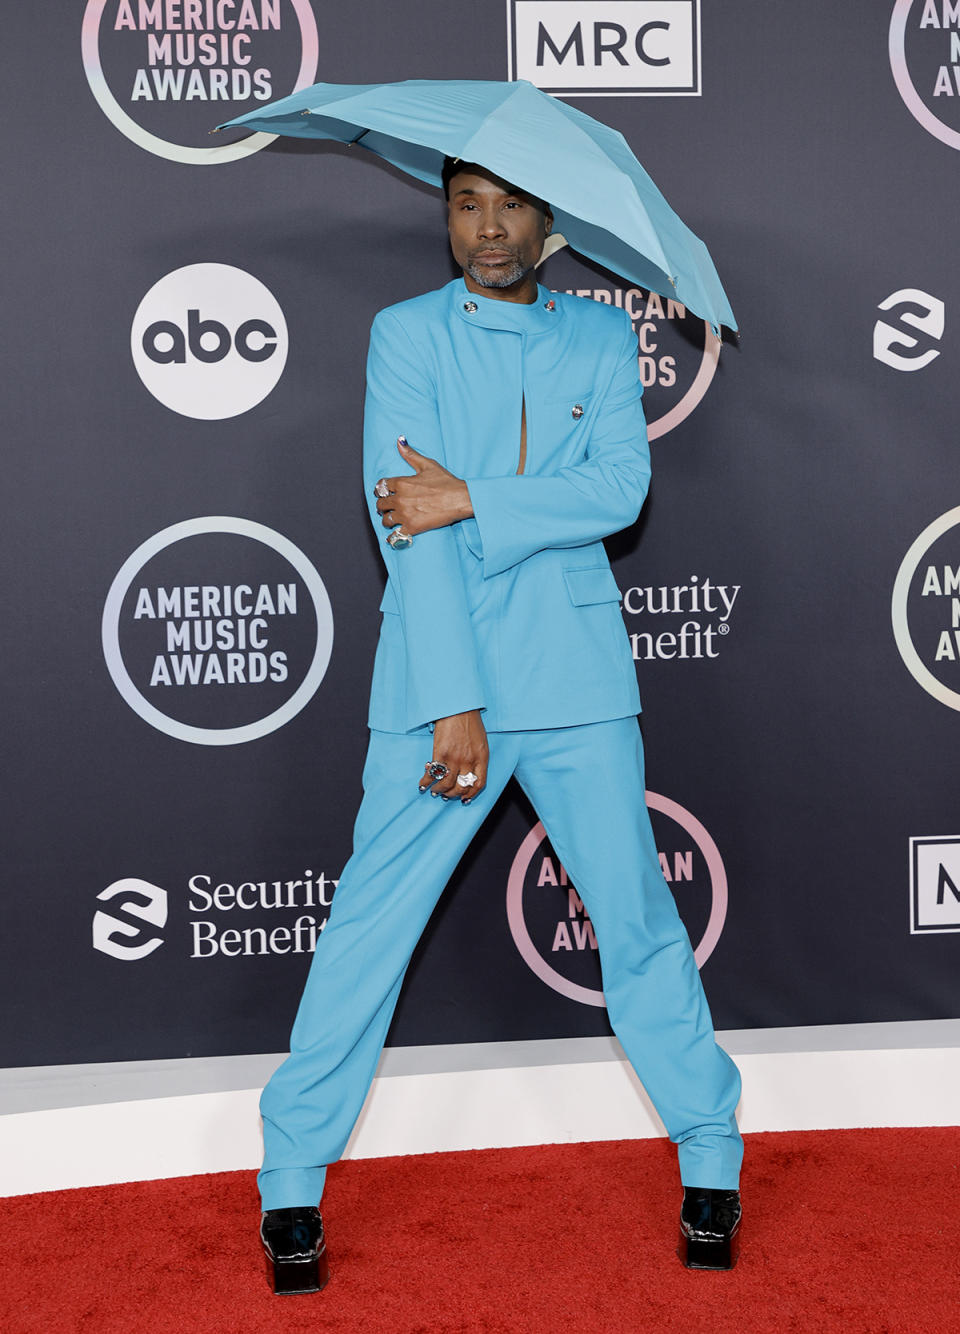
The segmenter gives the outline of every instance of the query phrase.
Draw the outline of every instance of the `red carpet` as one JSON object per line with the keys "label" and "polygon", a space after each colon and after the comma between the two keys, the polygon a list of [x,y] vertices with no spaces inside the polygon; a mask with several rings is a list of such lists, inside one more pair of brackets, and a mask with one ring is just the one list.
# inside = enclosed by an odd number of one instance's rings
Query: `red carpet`
{"label": "red carpet", "polygon": [[258,1209],[252,1172],[17,1197],[3,1201],[0,1240],[4,1262],[0,1323],[3,1334],[297,1334],[307,1331],[343,1331],[352,1334],[551,1334],[563,1330],[585,1334],[813,1334],[817,1331],[923,1334],[960,1329],[960,1284],[957,1239],[960,1222],[960,1129],[938,1128],[749,1135],[742,1259],[733,1273],[687,1273],[674,1255],[679,1198],[672,1148],[663,1141],[599,1143],[346,1162],[331,1170],[324,1204],[333,1278],[322,1295],[277,1298],[267,1289],[256,1234]]}

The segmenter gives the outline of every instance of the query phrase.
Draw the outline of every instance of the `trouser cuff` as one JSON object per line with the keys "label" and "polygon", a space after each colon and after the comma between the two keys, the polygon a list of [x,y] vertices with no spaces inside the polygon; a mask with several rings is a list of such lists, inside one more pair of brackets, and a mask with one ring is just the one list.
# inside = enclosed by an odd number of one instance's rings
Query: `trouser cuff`
{"label": "trouser cuff", "polygon": [[262,1169],[258,1176],[258,1182],[263,1210],[318,1205],[322,1195],[326,1171],[325,1167],[311,1168],[283,1169]]}

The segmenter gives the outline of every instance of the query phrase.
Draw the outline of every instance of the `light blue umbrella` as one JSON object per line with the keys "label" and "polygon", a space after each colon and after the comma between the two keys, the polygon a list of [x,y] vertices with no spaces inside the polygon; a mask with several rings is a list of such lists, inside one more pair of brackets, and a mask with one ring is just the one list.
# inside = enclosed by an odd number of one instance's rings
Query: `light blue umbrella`
{"label": "light blue umbrella", "polygon": [[721,325],[738,328],[707,248],[677,216],[630,149],[623,135],[562,101],[544,93],[528,82],[410,80],[393,84],[347,85],[320,83],[232,120],[217,128],[235,127],[297,137],[329,139],[362,146],[424,182],[439,186],[444,156],[477,164],[551,204],[557,230],[570,247],[640,286],[677,300],[708,322],[718,337]]}

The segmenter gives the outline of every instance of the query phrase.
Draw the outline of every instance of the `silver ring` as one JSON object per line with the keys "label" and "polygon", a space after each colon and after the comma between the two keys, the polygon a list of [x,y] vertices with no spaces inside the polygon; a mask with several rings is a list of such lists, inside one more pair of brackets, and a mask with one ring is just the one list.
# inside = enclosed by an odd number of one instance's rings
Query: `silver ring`
{"label": "silver ring", "polygon": [[375,485],[374,490],[375,496],[379,498],[386,498],[390,493],[386,480],[381,478]]}
{"label": "silver ring", "polygon": [[399,527],[386,536],[386,541],[394,550],[399,551],[409,548],[413,544],[414,536],[404,533]]}
{"label": "silver ring", "polygon": [[432,761],[427,765],[427,769],[432,779],[439,780],[447,776],[449,771],[447,766],[442,762],[438,761]]}
{"label": "silver ring", "polygon": [[465,774],[459,774],[456,780],[457,785],[463,788],[467,788],[478,781],[478,776],[471,771]]}

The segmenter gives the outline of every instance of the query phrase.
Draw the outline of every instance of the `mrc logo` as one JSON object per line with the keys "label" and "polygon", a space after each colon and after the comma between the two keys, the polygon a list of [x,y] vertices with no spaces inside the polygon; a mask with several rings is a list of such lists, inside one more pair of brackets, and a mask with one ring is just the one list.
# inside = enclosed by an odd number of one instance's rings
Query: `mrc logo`
{"label": "mrc logo", "polygon": [[699,0],[508,0],[508,78],[526,79],[547,92],[580,96],[625,95],[700,95],[700,25]]}

